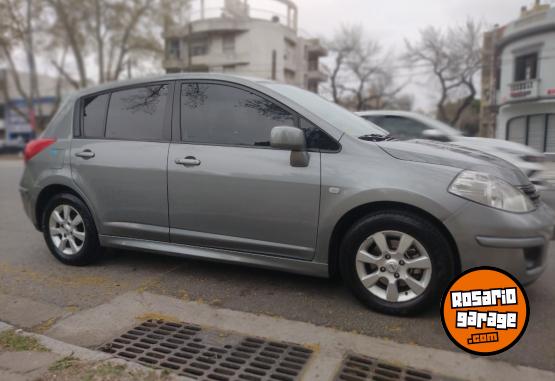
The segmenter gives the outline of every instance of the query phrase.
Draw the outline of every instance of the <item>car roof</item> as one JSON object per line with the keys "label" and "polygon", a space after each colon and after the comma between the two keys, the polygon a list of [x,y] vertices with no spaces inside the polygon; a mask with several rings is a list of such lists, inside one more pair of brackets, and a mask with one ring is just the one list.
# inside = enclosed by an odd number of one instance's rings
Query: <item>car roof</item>
{"label": "car roof", "polygon": [[92,86],[82,89],[77,90],[73,95],[77,97],[104,91],[108,91],[126,87],[156,82],[193,79],[198,80],[217,80],[231,82],[246,85],[258,84],[261,85],[273,83],[273,81],[261,78],[215,73],[173,73],[162,75],[131,79],[114,81]]}

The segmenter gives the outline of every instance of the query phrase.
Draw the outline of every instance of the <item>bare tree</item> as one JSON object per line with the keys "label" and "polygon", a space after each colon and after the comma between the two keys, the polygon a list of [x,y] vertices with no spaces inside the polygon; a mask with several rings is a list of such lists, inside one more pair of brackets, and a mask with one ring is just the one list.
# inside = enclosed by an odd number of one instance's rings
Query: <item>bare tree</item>
{"label": "bare tree", "polygon": [[[159,55],[163,50],[160,36],[162,29],[162,14],[167,10],[168,2],[160,0],[94,0],[87,2],[79,0],[47,0],[56,21],[53,26],[51,32],[58,35],[59,43],[67,45],[76,68],[76,77],[60,67],[56,67],[61,74],[75,87],[83,87],[92,81],[87,63],[91,59],[95,64],[97,82],[101,83],[119,79],[133,55],[137,60],[147,55]],[[173,6],[187,2],[186,0],[172,2]]]}
{"label": "bare tree", "polygon": [[[437,118],[455,126],[460,119],[462,114],[472,103],[476,95],[475,78],[481,67],[481,25],[473,21],[468,21],[464,26],[448,28],[446,32],[433,27],[429,27],[421,31],[419,41],[413,43],[407,40],[406,45],[407,50],[406,57],[410,65],[421,65],[427,68],[438,83],[440,91],[437,106]],[[448,113],[447,104],[460,99],[454,112]]]}
{"label": "bare tree", "polygon": [[405,84],[397,85],[391,63],[392,55],[384,52],[382,47],[377,41],[366,38],[364,30],[361,26],[344,26],[337,31],[332,39],[327,44],[333,59],[333,67],[328,70],[330,79],[330,88],[333,101],[358,110],[370,108],[376,108],[376,105],[394,97],[401,91]]}
{"label": "bare tree", "polygon": [[327,42],[328,48],[334,59],[334,64],[329,74],[332,98],[335,103],[340,103],[341,92],[342,88],[342,77],[343,71],[349,58],[360,44],[360,41],[362,37],[362,28],[359,26],[352,26],[342,25],[332,38],[331,40]]}
{"label": "bare tree", "polygon": [[[14,111],[30,123],[33,123],[34,113],[38,109],[39,130],[57,109],[63,82],[77,89],[92,84],[120,79],[126,70],[131,77],[131,66],[150,60],[154,61],[162,58],[163,46],[162,33],[164,24],[173,14],[180,14],[189,7],[190,0],[93,0],[89,1],[73,0],[3,0],[0,4],[0,59],[7,66],[9,81],[14,84],[17,94],[9,94],[10,85],[0,89],[5,99],[21,98],[25,100],[27,111],[15,107]],[[57,72],[56,85],[56,102],[52,111],[47,115],[42,116],[42,106],[35,101],[40,98],[37,61],[44,73],[49,71],[49,65]]]}
{"label": "bare tree", "polygon": [[[35,105],[35,101],[41,98],[40,93],[36,57],[42,50],[37,47],[47,44],[48,37],[43,34],[44,8],[40,2],[32,0],[4,0],[0,5],[0,29],[4,32],[0,37],[0,57],[5,63],[7,67],[7,74],[5,81],[13,81],[15,89],[17,94],[10,94],[10,87],[6,82],[0,91],[6,101],[12,99],[14,95],[18,98],[23,99],[27,110],[25,111],[15,105],[11,105],[11,109],[36,128],[40,130],[52,114],[56,112],[59,102],[62,78],[58,77],[56,81],[56,95],[57,100],[48,115],[44,115],[41,104]],[[18,52],[23,53],[24,57],[25,67],[15,58]],[[28,71],[28,81],[22,80],[21,70]],[[63,53],[60,60],[55,62],[62,67],[64,63]],[[38,113],[35,119],[35,109]],[[28,88],[24,85],[28,82]]]}

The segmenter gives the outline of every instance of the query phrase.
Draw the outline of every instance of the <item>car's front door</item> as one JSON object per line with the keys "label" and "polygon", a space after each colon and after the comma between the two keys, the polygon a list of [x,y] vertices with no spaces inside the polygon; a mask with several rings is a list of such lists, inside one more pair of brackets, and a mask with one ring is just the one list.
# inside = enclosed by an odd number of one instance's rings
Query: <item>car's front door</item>
{"label": "car's front door", "polygon": [[273,127],[283,125],[297,126],[298,117],[273,101],[249,89],[216,82],[183,82],[176,93],[179,97],[178,117],[181,130],[181,141],[171,143],[168,161],[168,186],[171,241],[183,244],[302,259],[312,259],[315,250],[320,196],[320,152],[311,152],[308,167],[294,167],[290,166],[290,151],[270,148],[270,131]]}
{"label": "car's front door", "polygon": [[99,234],[163,241],[169,241],[167,186],[167,158],[169,146],[171,116],[170,83],[158,83],[149,85],[88,96],[82,99],[80,109],[80,126],[71,144],[71,160],[72,176],[76,184],[88,199],[96,214]]}

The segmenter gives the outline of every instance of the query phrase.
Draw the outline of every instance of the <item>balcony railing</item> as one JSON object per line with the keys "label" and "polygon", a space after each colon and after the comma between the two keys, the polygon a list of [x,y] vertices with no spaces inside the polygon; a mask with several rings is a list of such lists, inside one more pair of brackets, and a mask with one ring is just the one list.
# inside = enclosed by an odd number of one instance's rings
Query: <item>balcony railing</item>
{"label": "balcony railing", "polygon": [[255,3],[257,7],[252,7],[248,0],[191,0],[185,12],[186,22],[192,22],[217,18],[242,19],[259,19],[271,21],[279,23],[292,29],[297,30],[298,18],[298,12],[297,7],[293,0],[259,0]]}
{"label": "balcony railing", "polygon": [[529,80],[519,81],[509,84],[510,90],[510,99],[513,100],[525,99],[536,98],[539,96],[539,83],[540,83],[539,79],[531,79]]}

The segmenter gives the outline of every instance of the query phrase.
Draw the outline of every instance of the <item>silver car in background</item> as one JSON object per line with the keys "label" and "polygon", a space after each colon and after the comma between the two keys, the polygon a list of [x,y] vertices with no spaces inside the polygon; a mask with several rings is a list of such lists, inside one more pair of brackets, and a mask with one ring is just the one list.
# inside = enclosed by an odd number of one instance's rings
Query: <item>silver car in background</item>
{"label": "silver car in background", "polygon": [[460,271],[482,265],[500,266],[527,284],[536,280],[544,269],[554,221],[553,212],[539,199],[534,186],[520,170],[504,160],[481,152],[431,141],[390,141],[383,130],[312,93],[285,84],[216,74],[177,74],[110,84],[79,91],[67,99],[40,138],[28,144],[25,150],[26,167],[19,187],[26,213],[43,235],[50,252],[65,265],[85,265],[99,259],[102,247],[132,249],[253,266],[324,277],[338,274],[364,304],[383,313],[406,315],[416,313],[436,301],[449,281]]}
{"label": "silver car in background", "polygon": [[540,190],[548,186],[543,175],[546,168],[544,154],[529,146],[505,140],[479,137],[466,137],[458,130],[440,121],[422,114],[414,112],[391,110],[377,110],[371,111],[356,112],[359,116],[383,128],[395,138],[402,140],[415,139],[428,139],[450,143],[464,147],[481,150],[499,157],[511,163],[521,169]]}

